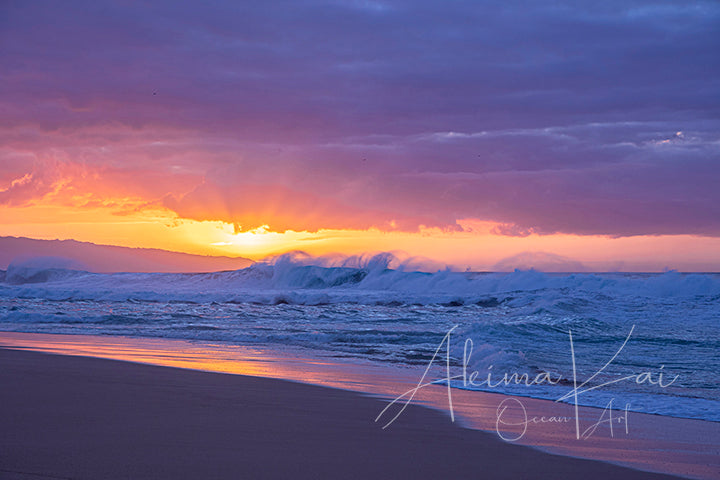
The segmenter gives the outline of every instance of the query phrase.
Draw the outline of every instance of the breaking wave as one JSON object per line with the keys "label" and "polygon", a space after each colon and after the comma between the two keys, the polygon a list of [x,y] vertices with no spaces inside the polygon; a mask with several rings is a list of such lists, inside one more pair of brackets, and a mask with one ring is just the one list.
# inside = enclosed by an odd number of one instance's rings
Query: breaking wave
{"label": "breaking wave", "polygon": [[328,265],[329,260],[295,254],[289,254],[236,271],[188,274],[152,273],[124,273],[100,274],[64,268],[23,265],[10,265],[0,286],[0,295],[75,300],[219,302],[314,305],[332,303],[387,304],[441,304],[451,307],[466,305],[495,306],[518,297],[543,291],[544,299],[531,299],[539,309],[555,310],[569,309],[593,296],[671,298],[702,296],[720,298],[720,276],[713,274],[683,274],[676,272],[656,274],[550,274],[533,271],[517,271],[510,273],[471,273],[442,270],[431,273],[412,270],[391,254],[345,259],[341,265]]}

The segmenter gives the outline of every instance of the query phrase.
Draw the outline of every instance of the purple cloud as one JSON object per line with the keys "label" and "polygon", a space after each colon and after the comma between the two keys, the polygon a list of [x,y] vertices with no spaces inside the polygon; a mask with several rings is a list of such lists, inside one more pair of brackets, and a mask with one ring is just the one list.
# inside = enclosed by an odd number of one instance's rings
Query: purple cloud
{"label": "purple cloud", "polygon": [[[0,5],[0,70],[4,87],[0,95],[0,203],[21,204],[54,188],[51,180],[77,170],[92,170],[116,192],[134,171],[149,179],[178,175],[178,181],[146,181],[134,191],[189,218],[227,220],[251,228],[267,224],[279,229],[368,228],[415,230],[420,225],[457,228],[457,219],[474,218],[499,222],[501,233],[512,235],[555,232],[619,235],[688,233],[720,236],[720,144],[719,37],[720,7],[714,2],[610,2],[596,3],[432,2],[208,2],[201,6],[158,1],[148,5],[119,2],[10,2]],[[272,193],[273,205],[263,204],[263,191]]]}

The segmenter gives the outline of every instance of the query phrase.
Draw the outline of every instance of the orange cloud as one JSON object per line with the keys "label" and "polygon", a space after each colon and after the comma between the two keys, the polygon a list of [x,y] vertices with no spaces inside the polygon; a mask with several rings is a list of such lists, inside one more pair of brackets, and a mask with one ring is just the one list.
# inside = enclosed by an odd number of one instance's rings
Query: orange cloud
{"label": "orange cloud", "polygon": [[298,190],[278,184],[240,184],[226,186],[222,186],[210,181],[206,181],[187,194],[179,197],[168,195],[163,201],[164,206],[176,212],[180,217],[198,220],[223,221],[237,225],[240,231],[247,231],[266,225],[268,229],[276,232],[295,231],[317,232],[322,229],[331,228],[337,230],[349,229],[358,230],[373,228],[390,231],[394,230],[417,231],[417,226],[423,222],[423,218],[410,218],[396,217],[391,213],[375,209],[362,208],[346,204],[332,197]]}

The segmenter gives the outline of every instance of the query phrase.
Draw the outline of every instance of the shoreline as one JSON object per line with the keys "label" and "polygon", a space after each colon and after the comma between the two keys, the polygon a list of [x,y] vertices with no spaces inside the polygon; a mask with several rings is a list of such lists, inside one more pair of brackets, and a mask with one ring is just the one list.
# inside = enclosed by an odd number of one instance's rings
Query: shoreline
{"label": "shoreline", "polygon": [[605,463],[551,455],[526,447],[506,444],[482,432],[451,425],[439,413],[412,404],[392,429],[382,431],[371,419],[382,402],[352,392],[266,378],[212,373],[94,358],[0,349],[2,392],[0,470],[6,478],[23,478],[28,475],[73,478],[401,478],[467,478],[491,467],[493,478],[560,478],[574,473],[591,478],[663,479],[672,477],[637,471]]}
{"label": "shoreline", "polygon": [[[379,407],[366,418],[377,431],[391,431],[404,419],[409,410],[386,430],[374,420],[391,399],[413,387],[418,378],[413,374],[406,377],[398,376],[397,371],[370,365],[359,365],[348,362],[323,362],[311,359],[270,357],[259,349],[248,347],[229,348],[174,340],[154,339],[131,339],[123,337],[97,337],[80,335],[32,334],[0,332],[0,348],[16,347],[65,354],[84,355],[178,367],[194,371],[216,371],[309,383],[374,396]],[[570,458],[590,458],[649,471],[657,471],[694,478],[715,478],[720,472],[718,457],[720,437],[720,423],[631,413],[630,435],[609,436],[602,425],[592,439],[577,441],[574,437],[574,426],[565,424],[538,425],[529,424],[525,436],[517,443]],[[494,430],[497,406],[507,398],[522,403],[530,416],[572,415],[572,405],[523,397],[511,397],[497,393],[473,392],[453,389],[452,398],[457,426],[450,422],[446,388],[438,386],[420,391],[418,396],[408,408],[424,405],[438,410],[443,423],[453,428],[467,427],[481,431],[495,442],[514,447],[511,443],[502,441]],[[585,425],[598,416],[599,408],[579,407],[580,418]],[[502,429],[511,436],[515,435],[520,427],[516,426]],[[508,421],[515,422],[518,418],[510,416]]]}

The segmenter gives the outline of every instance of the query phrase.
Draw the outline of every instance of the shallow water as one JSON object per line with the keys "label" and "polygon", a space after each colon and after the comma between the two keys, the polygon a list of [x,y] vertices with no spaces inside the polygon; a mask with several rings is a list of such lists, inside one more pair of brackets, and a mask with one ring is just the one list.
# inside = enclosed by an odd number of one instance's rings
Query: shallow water
{"label": "shallow water", "polygon": [[[555,400],[565,397],[573,384],[588,381],[578,397],[579,404],[602,407],[610,402],[637,412],[720,421],[720,276],[716,274],[545,274],[533,271],[502,274],[461,273],[444,271],[433,274],[389,269],[381,260],[354,267],[325,267],[285,261],[274,265],[257,265],[238,271],[201,274],[100,274],[48,268],[10,267],[0,285],[0,330],[9,331],[179,339],[233,345],[270,347],[275,350],[304,349],[309,356],[387,363],[402,367],[432,366],[429,373],[433,380],[455,376],[452,386]],[[501,382],[514,374],[549,380],[530,385]],[[464,347],[467,340],[472,341],[472,353]],[[467,381],[477,371],[474,382]]]}

